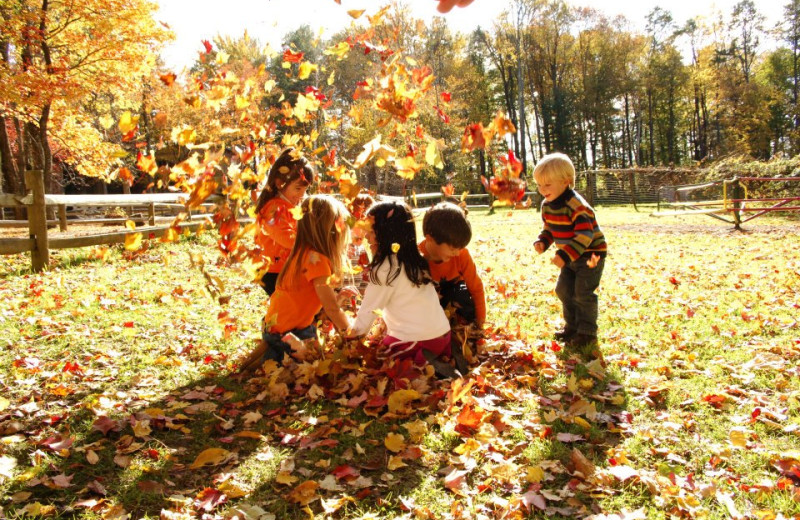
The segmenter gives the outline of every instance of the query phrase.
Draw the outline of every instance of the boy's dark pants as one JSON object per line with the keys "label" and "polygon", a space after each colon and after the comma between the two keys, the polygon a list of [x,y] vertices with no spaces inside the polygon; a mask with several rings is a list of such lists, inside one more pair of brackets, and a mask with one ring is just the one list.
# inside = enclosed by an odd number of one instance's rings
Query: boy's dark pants
{"label": "boy's dark pants", "polygon": [[590,336],[597,336],[598,298],[595,292],[599,285],[604,265],[604,257],[599,260],[596,267],[592,268],[587,265],[589,258],[582,256],[578,260],[568,263],[562,268],[556,285],[555,291],[562,304],[563,314],[566,324],[564,330]]}
{"label": "boy's dark pants", "polygon": [[471,294],[463,280],[442,280],[439,285],[440,303],[445,310],[450,303],[455,309],[456,314],[465,320],[470,323],[476,320],[476,310],[474,301]]}

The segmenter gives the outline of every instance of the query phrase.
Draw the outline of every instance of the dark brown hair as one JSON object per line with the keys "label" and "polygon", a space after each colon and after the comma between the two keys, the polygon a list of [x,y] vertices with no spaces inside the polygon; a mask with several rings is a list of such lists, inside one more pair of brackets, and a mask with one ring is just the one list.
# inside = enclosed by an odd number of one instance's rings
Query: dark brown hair
{"label": "dark brown hair", "polygon": [[433,206],[425,213],[422,226],[424,235],[429,236],[438,244],[446,244],[455,248],[465,248],[469,243],[472,236],[471,226],[466,218],[464,210],[459,206],[449,202],[442,202]]}
{"label": "dark brown hair", "polygon": [[307,187],[315,182],[315,171],[313,166],[302,154],[299,150],[290,147],[283,150],[279,156],[272,165],[267,177],[267,182],[259,196],[256,206],[256,214],[260,211],[268,201],[277,196],[282,188],[300,178]]}

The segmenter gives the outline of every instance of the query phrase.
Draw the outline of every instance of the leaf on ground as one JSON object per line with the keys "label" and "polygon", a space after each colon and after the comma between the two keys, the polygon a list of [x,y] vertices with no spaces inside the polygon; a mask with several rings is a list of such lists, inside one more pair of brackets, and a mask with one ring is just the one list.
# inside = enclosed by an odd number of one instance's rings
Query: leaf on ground
{"label": "leaf on ground", "polygon": [[308,480],[299,485],[292,490],[287,497],[290,502],[305,506],[319,498],[317,492],[319,485],[316,481]]}
{"label": "leaf on ground", "polygon": [[401,451],[406,447],[405,439],[402,434],[392,433],[388,433],[384,441],[384,444],[387,449],[393,453],[397,453]]}
{"label": "leaf on ground", "polygon": [[412,411],[408,406],[409,403],[422,397],[420,393],[415,390],[397,390],[390,395],[388,399],[388,409],[390,413],[409,413]]}
{"label": "leaf on ground", "polygon": [[222,448],[209,448],[200,453],[195,460],[189,467],[192,469],[197,469],[206,466],[214,466],[222,464],[230,460],[234,456],[231,452]]}

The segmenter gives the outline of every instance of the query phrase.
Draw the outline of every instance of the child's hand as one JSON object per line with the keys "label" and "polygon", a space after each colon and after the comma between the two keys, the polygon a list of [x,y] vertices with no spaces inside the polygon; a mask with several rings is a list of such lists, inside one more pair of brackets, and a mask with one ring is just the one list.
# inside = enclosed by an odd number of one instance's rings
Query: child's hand
{"label": "child's hand", "polygon": [[537,253],[541,254],[545,251],[545,247],[544,243],[540,241],[536,241],[535,243],[534,241],[534,248]]}
{"label": "child's hand", "polygon": [[359,294],[358,289],[353,286],[345,286],[338,292],[337,297],[337,304],[342,307],[349,303],[356,298]]}
{"label": "child's hand", "polygon": [[552,263],[557,266],[557,267],[562,268],[566,265],[562,257],[561,256],[556,254],[552,259],[551,262]]}

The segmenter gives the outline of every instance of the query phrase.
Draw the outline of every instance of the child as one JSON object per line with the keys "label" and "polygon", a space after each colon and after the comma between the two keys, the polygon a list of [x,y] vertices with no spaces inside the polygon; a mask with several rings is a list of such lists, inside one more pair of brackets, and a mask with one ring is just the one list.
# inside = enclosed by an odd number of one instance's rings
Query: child
{"label": "child", "polygon": [[334,290],[342,271],[343,256],[349,235],[346,223],[348,212],[342,203],[327,195],[314,195],[303,201],[301,207],[304,216],[297,222],[297,235],[295,243],[277,280],[277,287],[270,299],[265,321],[263,340],[266,351],[264,358],[281,362],[286,354],[293,354],[289,343],[316,337],[315,318],[320,309],[324,309],[328,317],[340,332],[350,329],[351,320],[338,305]]}
{"label": "child", "polygon": [[471,239],[472,233],[470,225],[462,208],[452,203],[442,202],[429,209],[424,215],[422,228],[425,239],[419,244],[419,250],[428,262],[433,280],[438,284],[441,304],[444,308],[451,304],[455,307],[455,314],[467,322],[473,322],[482,328],[486,318],[486,304],[483,284],[477,272],[475,264],[466,248]]}
{"label": "child", "polygon": [[573,189],[575,181],[575,169],[569,157],[561,153],[554,153],[543,156],[534,169],[534,177],[543,200],[541,210],[544,227],[534,245],[536,252],[542,254],[553,242],[558,248],[551,262],[561,269],[555,291],[562,304],[565,326],[563,330],[556,333],[556,337],[570,347],[595,347],[597,343],[598,298],[595,293],[602,275],[607,248],[604,236],[596,220],[594,211],[584,199]]}
{"label": "child", "polygon": [[283,151],[270,168],[266,184],[258,199],[256,207],[256,219],[257,227],[255,242],[261,249],[267,269],[262,278],[262,284],[267,294],[271,296],[275,292],[277,278],[287,259],[295,241],[297,222],[290,211],[298,206],[306,194],[307,189],[315,181],[315,173],[312,165],[295,148],[288,148]]}
{"label": "child", "polygon": [[397,359],[413,359],[416,364],[422,365],[427,360],[440,376],[451,377],[458,375],[453,367],[437,358],[450,355],[451,334],[449,322],[440,304],[431,278],[427,263],[417,249],[415,223],[410,209],[405,203],[383,202],[372,207],[367,214],[373,228],[366,235],[374,255],[370,267],[370,281],[351,331],[352,336],[364,335],[368,332],[376,316],[374,311],[381,310],[387,331],[382,343],[386,347],[389,357]]}
{"label": "child", "polygon": [[375,201],[368,193],[361,193],[354,198],[350,205],[351,209],[351,214],[355,221],[351,230],[351,242],[348,246],[347,255],[353,275],[354,285],[362,297],[369,281],[369,256],[367,249],[364,245],[364,239],[369,225],[366,220],[366,214]]}

